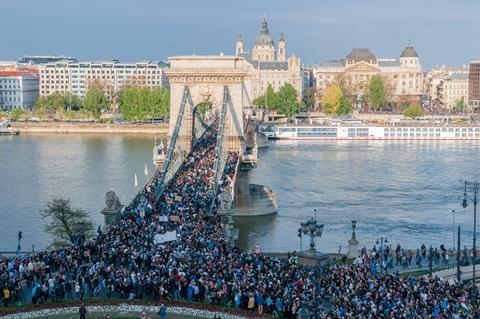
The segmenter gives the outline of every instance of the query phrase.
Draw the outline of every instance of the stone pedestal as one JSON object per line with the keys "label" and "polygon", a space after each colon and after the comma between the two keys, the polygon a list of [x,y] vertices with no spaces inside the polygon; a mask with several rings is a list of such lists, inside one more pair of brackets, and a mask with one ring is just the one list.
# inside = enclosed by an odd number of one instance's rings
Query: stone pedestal
{"label": "stone pedestal", "polygon": [[121,217],[121,211],[123,207],[119,200],[118,196],[113,191],[109,191],[106,195],[105,200],[106,206],[101,212],[104,216],[104,228],[108,229],[111,225],[119,225]]}
{"label": "stone pedestal", "polygon": [[306,251],[302,251],[297,254],[298,258],[300,264],[311,266],[315,266],[318,262],[322,265],[327,263],[329,259],[328,255],[325,254],[314,250],[310,250]]}
{"label": "stone pedestal", "polygon": [[359,242],[354,238],[353,238],[348,241],[349,246],[347,258],[354,258],[358,257],[358,248]]}

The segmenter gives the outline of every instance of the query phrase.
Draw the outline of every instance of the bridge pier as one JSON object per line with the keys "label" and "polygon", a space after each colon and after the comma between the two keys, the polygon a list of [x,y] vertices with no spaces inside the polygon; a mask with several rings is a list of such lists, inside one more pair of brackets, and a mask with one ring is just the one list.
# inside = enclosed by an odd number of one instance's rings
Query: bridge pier
{"label": "bridge pier", "polygon": [[236,216],[261,216],[265,215],[276,214],[277,212],[276,196],[272,189],[263,185],[250,183],[250,177],[248,171],[239,170],[237,173],[235,191],[233,215]]}

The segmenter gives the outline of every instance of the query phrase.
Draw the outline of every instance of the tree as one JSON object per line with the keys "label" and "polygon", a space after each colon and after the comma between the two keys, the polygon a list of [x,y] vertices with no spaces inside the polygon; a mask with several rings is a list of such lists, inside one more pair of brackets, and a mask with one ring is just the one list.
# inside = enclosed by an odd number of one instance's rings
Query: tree
{"label": "tree", "polygon": [[159,88],[149,89],[148,87],[127,87],[122,90],[119,97],[119,106],[122,117],[126,120],[142,120],[151,119],[157,117],[166,117],[169,115],[170,101],[170,95],[167,89]]}
{"label": "tree", "polygon": [[326,88],[324,96],[321,98],[321,102],[323,111],[327,114],[335,114],[339,106],[340,100],[342,96],[342,92],[340,88],[337,84],[331,84]]}
{"label": "tree", "polygon": [[274,91],[272,86],[269,84],[264,95],[262,95],[254,99],[253,104],[257,106],[258,107],[267,109],[271,110],[275,110],[277,107],[277,95]]}
{"label": "tree", "polygon": [[297,99],[297,93],[294,87],[290,84],[286,82],[279,90],[275,97],[275,104],[276,102],[275,110],[280,113],[284,114],[289,117],[301,110],[301,106]]}
{"label": "tree", "polygon": [[463,99],[459,100],[457,100],[455,104],[455,110],[458,112],[463,112],[465,108],[465,103]]}
{"label": "tree", "polygon": [[90,112],[95,118],[99,118],[102,109],[107,109],[110,107],[110,103],[105,95],[103,91],[97,88],[89,88],[82,103],[86,110]]}
{"label": "tree", "polygon": [[42,219],[47,219],[47,222],[44,227],[45,231],[54,237],[53,247],[58,248],[67,246],[71,244],[74,244],[82,234],[87,240],[93,236],[93,224],[89,218],[88,213],[81,209],[76,208],[72,208],[70,200],[61,198],[55,198],[46,204],[46,207],[41,212]]}
{"label": "tree", "polygon": [[369,87],[369,94],[371,106],[372,106],[374,110],[377,110],[384,104],[385,100],[385,86],[384,81],[382,77],[378,75],[375,75],[370,78]]}
{"label": "tree", "polygon": [[341,96],[339,100],[339,105],[336,111],[336,114],[339,115],[346,115],[352,112],[352,106],[351,102],[349,98],[345,96]]}
{"label": "tree", "polygon": [[23,113],[22,109],[18,108],[14,108],[10,113],[10,119],[13,121],[17,121],[21,117]]}
{"label": "tree", "polygon": [[417,118],[423,116],[423,114],[424,114],[422,109],[419,105],[415,104],[411,104],[406,108],[405,109],[403,115],[410,118]]}

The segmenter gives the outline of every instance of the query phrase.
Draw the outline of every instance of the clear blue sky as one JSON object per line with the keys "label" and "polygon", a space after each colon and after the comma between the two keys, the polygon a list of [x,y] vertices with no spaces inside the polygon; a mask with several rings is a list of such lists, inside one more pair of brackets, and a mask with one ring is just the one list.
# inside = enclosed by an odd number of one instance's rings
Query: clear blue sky
{"label": "clear blue sky", "polygon": [[241,31],[249,51],[258,32],[262,18],[265,13],[272,33],[276,42],[282,29],[286,34],[288,54],[294,53],[300,56],[304,64],[320,63],[330,59],[345,57],[353,47],[368,47],[379,57],[397,57],[408,43],[409,39],[420,55],[424,69],[438,64],[461,65],[480,58],[480,0],[404,0],[400,1],[380,0],[352,0],[348,1],[332,0],[271,0],[267,1],[253,0],[177,0],[173,1],[149,0],[0,0],[0,60],[16,59],[25,54],[62,54],[76,57],[81,60],[106,59],[118,59],[124,61],[147,59],[163,60],[171,55],[233,53],[236,34]]}

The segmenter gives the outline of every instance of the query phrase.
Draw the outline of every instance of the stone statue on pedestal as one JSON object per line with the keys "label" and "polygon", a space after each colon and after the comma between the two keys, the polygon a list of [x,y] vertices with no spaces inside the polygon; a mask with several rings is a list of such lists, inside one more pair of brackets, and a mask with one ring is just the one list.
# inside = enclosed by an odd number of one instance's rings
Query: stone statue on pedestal
{"label": "stone statue on pedestal", "polygon": [[106,193],[105,202],[106,206],[101,212],[104,216],[104,223],[106,228],[107,228],[113,225],[118,225],[120,222],[120,217],[123,206],[120,202],[118,197],[115,192],[111,191]]}
{"label": "stone statue on pedestal", "polygon": [[352,237],[348,242],[349,246],[347,258],[356,258],[358,255],[358,247],[359,243],[357,239],[356,241],[356,231],[355,233],[356,225],[356,220],[352,220]]}

